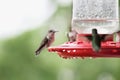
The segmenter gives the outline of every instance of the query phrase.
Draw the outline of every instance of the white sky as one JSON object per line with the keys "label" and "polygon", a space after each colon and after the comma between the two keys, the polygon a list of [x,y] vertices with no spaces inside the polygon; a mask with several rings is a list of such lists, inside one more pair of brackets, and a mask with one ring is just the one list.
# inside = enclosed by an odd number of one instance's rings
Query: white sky
{"label": "white sky", "polygon": [[[0,0],[0,38],[4,38],[18,34],[25,31],[26,30],[35,28],[47,19],[54,11],[55,10],[53,5],[51,4],[50,4],[49,0]],[[48,14],[48,8],[50,12]]]}
{"label": "white sky", "polygon": [[[1,40],[3,38],[7,38],[21,33],[27,30],[32,29],[37,27],[52,15],[53,12],[55,11],[56,7],[55,5],[51,4],[49,0],[0,0],[0,36]],[[59,3],[65,3],[65,4],[71,1],[72,0],[58,0]]]}

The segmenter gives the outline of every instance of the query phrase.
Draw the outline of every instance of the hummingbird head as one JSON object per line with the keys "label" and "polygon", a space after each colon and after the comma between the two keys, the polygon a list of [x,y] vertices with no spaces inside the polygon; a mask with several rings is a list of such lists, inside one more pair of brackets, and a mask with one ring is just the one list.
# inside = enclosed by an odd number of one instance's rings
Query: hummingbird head
{"label": "hummingbird head", "polygon": [[52,29],[48,31],[47,38],[50,39],[48,38],[54,37],[54,35],[57,31],[58,33],[58,31]]}
{"label": "hummingbird head", "polygon": [[116,32],[119,33],[120,33],[120,29],[119,31]]}
{"label": "hummingbird head", "polygon": [[97,29],[92,29],[92,34],[97,34]]}
{"label": "hummingbird head", "polygon": [[57,31],[52,29],[47,32],[49,33],[55,33],[59,31]]}

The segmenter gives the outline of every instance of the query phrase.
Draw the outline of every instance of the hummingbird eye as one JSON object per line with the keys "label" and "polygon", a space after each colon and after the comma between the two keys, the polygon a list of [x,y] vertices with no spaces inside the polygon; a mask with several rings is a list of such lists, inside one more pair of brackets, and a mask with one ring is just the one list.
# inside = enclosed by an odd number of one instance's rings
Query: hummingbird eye
{"label": "hummingbird eye", "polygon": [[52,30],[47,31],[50,33],[51,32],[55,32]]}
{"label": "hummingbird eye", "polygon": [[50,33],[53,32],[54,33],[59,31],[52,30],[47,31]]}

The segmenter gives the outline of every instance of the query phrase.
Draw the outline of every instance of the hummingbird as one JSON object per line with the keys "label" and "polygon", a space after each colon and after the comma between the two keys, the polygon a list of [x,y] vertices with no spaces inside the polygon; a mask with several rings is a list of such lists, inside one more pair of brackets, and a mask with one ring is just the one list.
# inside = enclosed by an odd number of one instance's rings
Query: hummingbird
{"label": "hummingbird", "polygon": [[101,36],[101,40],[104,41],[111,40],[115,35],[115,40],[116,38],[119,43],[120,39],[120,30],[118,31],[117,31],[111,34],[106,34]]}
{"label": "hummingbird", "polygon": [[72,26],[71,23],[68,27],[67,37],[69,42],[75,42],[76,41],[77,33],[75,30],[72,30]]}
{"label": "hummingbird", "polygon": [[118,31],[114,34],[117,34],[115,36],[115,40],[116,42],[120,42],[120,31]]}
{"label": "hummingbird", "polygon": [[120,41],[120,30],[115,32],[111,34],[106,34],[101,36],[97,33],[97,29],[92,29],[92,47],[95,52],[99,52],[101,48],[101,41],[104,41],[111,40],[114,36],[116,33],[116,38],[119,43]]}
{"label": "hummingbird", "polygon": [[95,52],[99,52],[101,48],[101,38],[97,31],[97,29],[92,29],[92,47]]}
{"label": "hummingbird", "polygon": [[77,33],[76,31],[71,31],[67,33],[68,41],[73,42],[75,42],[76,41]]}
{"label": "hummingbird", "polygon": [[35,51],[36,55],[40,54],[41,50],[43,50],[43,48],[48,47],[54,42],[55,37],[55,33],[59,31],[56,31],[52,29],[50,30],[48,30],[48,32],[44,39],[42,41],[38,49]]}

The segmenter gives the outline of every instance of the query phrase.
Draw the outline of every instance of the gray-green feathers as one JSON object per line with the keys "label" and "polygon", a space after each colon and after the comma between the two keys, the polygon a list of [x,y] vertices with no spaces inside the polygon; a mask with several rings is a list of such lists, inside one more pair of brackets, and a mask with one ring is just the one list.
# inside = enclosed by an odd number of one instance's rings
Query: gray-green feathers
{"label": "gray-green feathers", "polygon": [[100,36],[97,32],[97,29],[92,29],[92,47],[95,52],[99,52],[101,48],[101,40]]}

